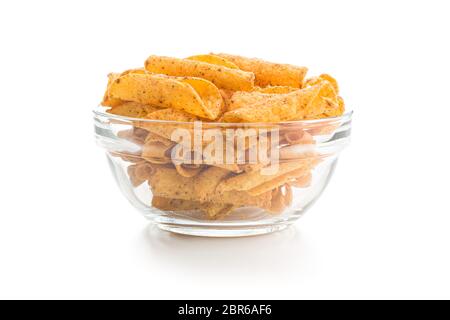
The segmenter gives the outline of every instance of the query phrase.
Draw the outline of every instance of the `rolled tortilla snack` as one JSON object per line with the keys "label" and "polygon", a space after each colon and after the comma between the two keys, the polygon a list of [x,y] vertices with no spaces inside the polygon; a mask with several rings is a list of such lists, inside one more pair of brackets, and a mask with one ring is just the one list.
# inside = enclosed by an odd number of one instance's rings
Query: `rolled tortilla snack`
{"label": "rolled tortilla snack", "polygon": [[124,101],[120,99],[115,99],[110,97],[109,93],[109,89],[111,85],[120,75],[120,73],[111,73],[109,74],[108,75],[108,80],[107,87],[104,94],[101,104],[103,106],[110,107],[114,107],[124,103]]}
{"label": "rolled tortilla snack", "polygon": [[244,107],[252,105],[256,103],[265,102],[270,98],[276,96],[276,94],[269,94],[256,91],[252,92],[247,92],[239,91],[234,93],[228,102],[227,109],[225,110],[230,111],[235,110]]}
{"label": "rolled tortilla snack", "polygon": [[156,73],[165,74],[171,76],[187,76],[204,78],[210,81],[220,88],[237,91],[249,91],[253,89],[255,76],[253,73],[214,64],[188,59],[182,59],[160,56],[150,56],[145,63],[146,70]]}
{"label": "rolled tortilla snack", "polygon": [[264,60],[253,58],[248,58],[236,55],[224,54],[216,54],[236,64],[240,69],[254,73],[256,77],[255,81],[256,85],[263,87],[269,86],[286,86],[298,88],[302,88],[303,81],[308,69],[305,67],[300,67],[287,64],[282,64],[264,61]]}
{"label": "rolled tortilla snack", "polygon": [[215,219],[224,217],[227,214],[233,209],[233,205],[225,204],[203,203],[197,201],[193,201],[180,199],[174,199],[159,197],[154,196],[152,200],[152,206],[161,210],[168,211],[201,211],[205,213],[209,219]]}
{"label": "rolled tortilla snack", "polygon": [[271,207],[267,210],[273,213],[279,213],[283,211],[287,207],[291,205],[293,197],[292,192],[292,191],[289,185],[284,185],[286,186],[279,187],[273,190],[272,193],[272,198]]}
{"label": "rolled tortilla snack", "polygon": [[265,87],[257,87],[256,86],[255,91],[262,93],[271,94],[283,94],[292,92],[298,90],[299,88],[292,87],[288,86],[269,86]]}
{"label": "rolled tortilla snack", "polygon": [[310,110],[315,110],[315,104],[321,101],[314,100],[321,88],[320,85],[318,85],[292,92],[287,94],[269,95],[264,101],[260,101],[251,105],[227,112],[222,117],[223,122],[278,122],[303,119]]}
{"label": "rolled tortilla snack", "polygon": [[184,177],[189,177],[187,178],[193,177],[199,174],[203,168],[202,167],[201,165],[188,165],[182,164],[180,165],[175,165],[175,168],[180,175]]}
{"label": "rolled tortilla snack", "polygon": [[172,145],[166,145],[161,142],[148,142],[143,145],[142,150],[142,158],[144,159],[149,158],[153,158],[170,159],[170,151],[172,147]]}
{"label": "rolled tortilla snack", "polygon": [[289,186],[290,185],[294,187],[303,188],[309,187],[312,180],[312,175],[310,171],[308,174],[301,176],[298,177],[294,180],[289,182]]}
{"label": "rolled tortilla snack", "polygon": [[141,161],[141,162],[128,166],[127,171],[133,186],[137,187],[146,181],[147,181],[154,171],[153,167],[145,161]]}
{"label": "rolled tortilla snack", "polygon": [[159,108],[156,107],[135,102],[125,102],[123,103],[118,105],[107,111],[108,113],[127,117],[136,118],[142,118],[146,116],[146,115],[150,113],[158,110]]}
{"label": "rolled tortilla snack", "polygon": [[247,172],[228,178],[221,182],[218,187],[218,190],[223,192],[228,191],[234,190],[239,191],[248,191],[260,185],[275,179],[286,174],[294,170],[309,170],[315,162],[315,158],[306,158],[304,159],[298,159],[294,161],[279,163],[279,167],[277,172],[273,175],[262,175],[260,169],[259,171]]}
{"label": "rolled tortilla snack", "polygon": [[[252,196],[245,192],[218,192],[215,188],[219,177],[227,171],[220,168],[212,167],[202,172],[202,177],[197,176],[192,178],[182,177],[175,169],[161,166],[151,176],[148,180],[148,182],[152,190],[153,195],[162,197],[188,200],[195,201],[231,204],[235,206],[251,206],[265,208],[270,206],[271,196],[271,192],[266,193],[258,196]],[[213,170],[210,173],[212,177],[212,182],[206,182],[208,175],[203,173],[209,170]],[[207,183],[207,186],[202,186],[201,183]]]}
{"label": "rolled tortilla snack", "polygon": [[289,172],[277,177],[276,178],[261,184],[256,187],[251,189],[247,191],[251,196],[256,196],[284,185],[289,182],[303,176],[307,176],[310,172],[310,168],[301,168]]}
{"label": "rolled tortilla snack", "polygon": [[212,83],[203,79],[197,79],[183,78],[182,80],[153,74],[144,74],[130,73],[121,76],[113,81],[109,89],[109,96],[112,98],[136,102],[146,105],[150,105],[165,108],[170,108],[187,112],[194,115],[213,120],[219,116],[222,110],[223,101],[219,91]]}
{"label": "rolled tortilla snack", "polygon": [[296,130],[288,131],[284,132],[283,135],[282,141],[287,143],[291,145],[300,144],[315,144],[315,141],[312,135],[305,130],[299,129],[300,130]]}

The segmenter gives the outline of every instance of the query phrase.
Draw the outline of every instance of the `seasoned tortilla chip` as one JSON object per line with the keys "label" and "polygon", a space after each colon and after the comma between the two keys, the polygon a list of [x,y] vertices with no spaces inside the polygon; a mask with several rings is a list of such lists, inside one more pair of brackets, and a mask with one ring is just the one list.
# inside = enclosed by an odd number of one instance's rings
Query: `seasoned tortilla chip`
{"label": "seasoned tortilla chip", "polygon": [[259,87],[255,88],[255,91],[263,93],[272,94],[283,94],[292,92],[297,90],[300,88],[296,88],[287,86],[269,86],[265,87]]}
{"label": "seasoned tortilla chip", "polygon": [[184,177],[189,177],[187,178],[193,177],[199,174],[203,168],[202,167],[201,165],[194,165],[182,164],[180,165],[175,165],[175,168],[180,175]]}
{"label": "seasoned tortilla chip", "polygon": [[339,87],[337,82],[335,78],[328,74],[322,74],[317,77],[312,77],[305,80],[305,86],[312,86],[320,83],[323,81],[327,81],[332,85],[334,89],[336,94],[340,93],[339,92]]}
{"label": "seasoned tortilla chip", "polygon": [[307,71],[307,67],[300,67],[287,64],[281,64],[269,62],[260,59],[243,57],[241,56],[225,54],[217,54],[220,56],[236,64],[240,69],[254,73],[256,77],[255,81],[256,85],[263,87],[268,86],[286,86],[298,88],[302,88],[303,81]]}
{"label": "seasoned tortilla chip", "polygon": [[292,171],[297,170],[306,170],[311,168],[314,162],[314,158],[309,157],[309,158],[300,159],[293,161],[279,163],[279,167],[276,173],[272,175],[262,175],[260,171],[256,171],[246,172],[229,178],[224,180],[218,185],[217,189],[222,192],[235,190],[238,191],[247,191],[252,189],[266,182],[271,181]]}
{"label": "seasoned tortilla chip", "polygon": [[154,196],[152,200],[152,206],[161,210],[168,211],[202,211],[206,213],[208,219],[213,219],[222,218],[227,214],[233,209],[233,205],[228,204],[202,203],[197,201],[193,201],[180,199],[173,199],[161,197]]}
{"label": "seasoned tortilla chip", "polygon": [[[191,114],[206,118],[213,119],[217,118],[222,109],[222,98],[218,90],[212,84],[202,80],[188,79],[184,81],[168,77],[163,77],[158,75],[129,73],[121,76],[112,83],[109,90],[110,97],[119,99],[132,101],[165,108],[171,108],[187,112]],[[190,80],[196,83],[196,87],[201,89],[198,93],[191,84],[187,83]]]}
{"label": "seasoned tortilla chip", "polygon": [[137,187],[147,180],[150,177],[154,171],[153,167],[145,161],[140,161],[140,162],[128,166],[127,171],[131,182],[134,187]]}
{"label": "seasoned tortilla chip", "polygon": [[247,72],[218,65],[199,61],[158,56],[150,56],[144,64],[147,71],[164,74],[171,76],[188,76],[204,78],[210,81],[220,88],[234,90],[249,91],[253,89],[254,83],[254,74],[250,72]]}
{"label": "seasoned tortilla chip", "polygon": [[324,113],[327,117],[335,117],[340,116],[344,113],[345,109],[345,104],[343,98],[339,96],[336,97],[337,101],[337,106],[332,100],[331,102],[326,100],[328,103]]}
{"label": "seasoned tortilla chip", "polygon": [[312,175],[310,171],[308,174],[301,176],[298,177],[294,180],[288,183],[292,186],[294,187],[303,188],[309,187],[312,180]]}
{"label": "seasoned tortilla chip", "polygon": [[232,96],[228,103],[227,111],[235,110],[243,107],[250,106],[256,103],[264,102],[273,97],[277,94],[269,94],[258,92],[259,91],[250,92],[236,91]]}
{"label": "seasoned tortilla chip", "polygon": [[[258,196],[252,196],[245,192],[218,192],[216,189],[219,179],[224,174],[230,174],[221,168],[213,167],[203,171],[197,176],[190,178],[179,175],[175,168],[160,167],[151,176],[148,181],[154,196],[158,196],[168,198],[182,199],[186,200],[217,203],[228,204],[232,204],[235,206],[244,206],[265,208],[270,206],[271,196],[271,192],[265,193]],[[208,176],[211,176],[211,181],[208,181]],[[203,183],[207,185],[200,185]]]}
{"label": "seasoned tortilla chip", "polygon": [[134,118],[142,118],[146,116],[148,114],[155,111],[159,110],[160,109],[156,107],[135,102],[126,102],[124,103],[116,106],[109,110],[107,110],[107,112],[113,114],[123,116]]}
{"label": "seasoned tortilla chip", "polygon": [[144,119],[155,120],[172,121],[181,122],[176,124],[139,121],[135,121],[135,126],[142,128],[150,132],[166,139],[171,140],[173,132],[178,129],[185,129],[191,131],[193,130],[193,122],[199,119],[198,118],[186,112],[181,111],[168,108],[166,109],[162,109],[148,114]]}
{"label": "seasoned tortilla chip", "polygon": [[318,85],[299,90],[286,94],[279,94],[268,97],[265,101],[261,101],[245,107],[226,112],[222,118],[224,122],[277,122],[303,119],[306,112],[308,110],[314,109],[313,102],[320,90],[320,86]]}
{"label": "seasoned tortilla chip", "polygon": [[110,97],[109,93],[109,89],[111,85],[120,75],[119,73],[112,73],[108,74],[108,80],[107,87],[104,94],[103,98],[101,102],[101,105],[108,107],[114,107],[124,103],[124,101],[120,99],[114,99]]}
{"label": "seasoned tortilla chip", "polygon": [[170,151],[172,147],[172,145],[166,145],[160,142],[148,142],[143,145],[142,150],[142,157],[145,159],[149,158],[152,159],[157,158],[170,160]]}
{"label": "seasoned tortilla chip", "polygon": [[197,55],[188,57],[187,59],[192,60],[204,62],[212,64],[219,65],[227,67],[231,69],[238,69],[238,68],[235,64],[228,60],[222,57],[215,55],[209,54],[205,54],[203,55]]}
{"label": "seasoned tortilla chip", "polygon": [[300,144],[312,144],[316,143],[312,135],[305,130],[295,130],[287,131],[283,133],[283,138],[285,142],[291,145]]}
{"label": "seasoned tortilla chip", "polygon": [[277,188],[272,191],[272,200],[270,208],[268,208],[268,211],[274,213],[279,213],[281,212],[292,203],[293,196],[291,187],[287,184],[285,185]]}
{"label": "seasoned tortilla chip", "polygon": [[308,175],[310,172],[310,167],[304,167],[306,168],[301,168],[290,171],[271,180],[263,183],[247,191],[251,195],[256,196],[279,187],[283,185],[288,182],[295,180],[297,178]]}

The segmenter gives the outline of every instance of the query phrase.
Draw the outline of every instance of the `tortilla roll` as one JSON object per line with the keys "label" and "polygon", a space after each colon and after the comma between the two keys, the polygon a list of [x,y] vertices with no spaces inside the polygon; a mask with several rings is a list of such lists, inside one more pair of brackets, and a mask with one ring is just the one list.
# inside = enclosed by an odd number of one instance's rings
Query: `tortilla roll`
{"label": "tortilla roll", "polygon": [[147,181],[154,171],[153,167],[144,161],[141,161],[141,162],[128,166],[127,171],[133,186],[137,187],[146,181]]}
{"label": "tortilla roll", "polygon": [[196,201],[185,200],[179,199],[174,199],[159,197],[154,196],[152,200],[152,206],[161,210],[168,211],[201,211],[205,213],[209,219],[216,219],[224,217],[227,214],[233,209],[233,205],[226,204],[203,203]]}
{"label": "tortilla roll", "polygon": [[315,144],[315,141],[312,135],[306,131],[304,130],[300,129],[298,130],[292,131],[288,131],[283,134],[283,137],[286,142],[291,145],[300,144]]}
{"label": "tortilla roll", "polygon": [[143,145],[142,150],[142,158],[170,158],[170,151],[172,147],[171,145],[166,145],[160,142],[148,142]]}
{"label": "tortilla roll", "polygon": [[257,91],[251,92],[247,92],[239,91],[234,93],[230,99],[229,99],[227,107],[227,111],[230,111],[258,103],[267,101],[269,98],[277,96],[273,94],[262,93]]}
{"label": "tortilla roll", "polygon": [[147,71],[173,76],[187,76],[203,78],[210,81],[218,87],[225,89],[237,91],[251,91],[254,86],[254,80],[255,76],[253,73],[244,71],[238,69],[234,69],[219,65],[198,61],[186,59],[182,59],[160,56],[150,56],[145,63],[145,67]]}
{"label": "tortilla roll", "polygon": [[283,94],[292,92],[297,90],[300,88],[296,88],[287,86],[268,86],[266,87],[256,87],[255,90],[257,92],[269,94]]}
{"label": "tortilla roll", "polygon": [[186,81],[182,81],[172,78],[158,75],[129,73],[121,76],[112,83],[109,89],[109,94],[111,98],[137,102],[145,105],[149,105],[166,108],[171,108],[209,119],[214,120],[220,115],[223,104],[222,98],[219,91],[212,83],[199,79],[186,79]]}
{"label": "tortilla roll", "polygon": [[222,118],[224,122],[278,122],[303,119],[308,110],[315,110],[315,98],[318,94],[321,88],[320,85],[313,86],[286,94],[270,95],[265,100],[257,102],[248,106],[226,112]]}
{"label": "tortilla roll", "polygon": [[[245,192],[219,192],[215,190],[218,183],[218,179],[226,173],[229,174],[229,171],[216,167],[212,167],[204,171],[198,176],[191,178],[180,176],[175,168],[161,167],[160,165],[148,180],[148,182],[152,190],[153,195],[167,198],[171,198],[195,201],[231,204],[238,206],[251,206],[265,208],[270,206],[271,196],[270,192],[256,196],[252,196]],[[211,176],[211,182],[207,182],[208,175],[207,170]],[[200,185],[205,182],[208,185]]]}
{"label": "tortilla roll", "polygon": [[294,187],[303,188],[309,187],[312,180],[312,174],[310,171],[308,174],[301,176],[297,177],[294,181],[289,182],[289,186],[290,185]]}
{"label": "tortilla roll", "polygon": [[294,161],[279,163],[279,167],[277,173],[273,175],[262,175],[261,170],[257,171],[246,172],[229,178],[221,182],[217,189],[223,192],[235,190],[238,191],[248,191],[255,188],[260,185],[273,180],[290,172],[296,170],[309,170],[314,163],[315,159],[313,158],[306,158],[304,159],[298,159]]}
{"label": "tortilla roll", "polygon": [[108,80],[107,87],[104,94],[101,104],[103,106],[110,107],[114,107],[124,103],[124,101],[120,99],[114,99],[110,97],[109,93],[109,89],[111,85],[120,75],[119,73],[111,73],[109,74],[108,75]]}
{"label": "tortilla roll", "polygon": [[291,205],[293,197],[291,187],[288,185],[284,185],[286,186],[276,188],[272,192],[272,198],[271,207],[267,210],[273,213],[278,213],[282,212],[285,208]]}
{"label": "tortilla roll", "polygon": [[240,69],[235,64],[228,60],[222,57],[215,55],[209,54],[205,54],[203,55],[199,55],[191,56],[185,59],[199,61],[217,65],[219,65],[227,67],[231,69]]}
{"label": "tortilla roll", "polygon": [[175,165],[175,168],[180,175],[184,177],[189,177],[187,178],[193,177],[197,175],[201,172],[202,168],[200,165],[188,165],[182,164],[180,165]]}
{"label": "tortilla roll", "polygon": [[270,86],[286,86],[298,88],[302,88],[303,81],[308,69],[305,67],[300,67],[287,64],[282,64],[264,61],[264,60],[253,58],[248,58],[236,55],[224,54],[222,53],[217,55],[226,59],[234,63],[242,70],[254,73],[256,77],[255,81],[256,85],[263,87]]}
{"label": "tortilla roll", "polygon": [[163,123],[159,124],[155,122],[136,121],[134,125],[138,127],[171,141],[171,137],[174,130],[180,129],[193,130],[193,122],[199,119],[198,118],[186,112],[168,108],[166,109],[162,109],[148,114],[144,119],[154,120],[171,121],[182,122],[175,124]]}
{"label": "tortilla roll", "polygon": [[261,184],[254,188],[247,191],[250,195],[256,196],[284,185],[285,184],[296,179],[300,177],[307,176],[310,172],[310,168],[301,168],[289,172],[280,176],[276,178]]}

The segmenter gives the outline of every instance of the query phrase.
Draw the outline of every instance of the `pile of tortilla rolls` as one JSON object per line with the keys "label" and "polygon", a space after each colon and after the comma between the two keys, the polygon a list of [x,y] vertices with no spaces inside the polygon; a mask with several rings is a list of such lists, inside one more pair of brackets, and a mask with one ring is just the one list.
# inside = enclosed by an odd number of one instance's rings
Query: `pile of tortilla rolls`
{"label": "pile of tortilla rolls", "polygon": [[[293,188],[307,188],[311,182],[313,170],[321,160],[321,156],[314,151],[315,136],[334,131],[333,125],[306,125],[298,120],[321,119],[340,116],[344,113],[344,101],[339,95],[339,88],[336,80],[327,74],[306,78],[307,68],[226,54],[203,54],[182,59],[152,55],[145,61],[144,67],[109,74],[107,87],[101,105],[106,107],[108,113],[126,118],[132,124],[129,128],[118,133],[118,137],[137,145],[139,151],[119,151],[110,153],[128,163],[127,172],[134,188],[147,184],[152,195],[152,206],[164,211],[186,213],[196,212],[206,219],[224,219],[237,208],[256,208],[272,214],[281,213],[293,203]],[[195,136],[198,122],[202,124],[200,142],[180,140],[178,133],[181,129]],[[187,153],[192,153],[193,157],[174,160],[174,151],[182,149]],[[236,145],[236,136],[228,132],[241,132],[250,128],[251,132]],[[214,140],[204,138],[212,129],[218,132]],[[275,149],[277,154],[275,167],[270,156]],[[259,156],[251,157],[255,149]],[[211,154],[211,144],[216,147]],[[234,151],[230,154],[230,142]],[[223,153],[223,157],[218,157],[218,152]],[[218,145],[224,149],[218,151]]]}

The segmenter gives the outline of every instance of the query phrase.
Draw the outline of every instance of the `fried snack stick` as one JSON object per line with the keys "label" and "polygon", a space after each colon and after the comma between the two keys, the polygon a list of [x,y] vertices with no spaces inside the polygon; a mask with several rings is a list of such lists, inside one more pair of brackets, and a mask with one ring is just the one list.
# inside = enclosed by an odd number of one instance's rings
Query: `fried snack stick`
{"label": "fried snack stick", "polygon": [[171,140],[173,131],[179,129],[193,130],[193,122],[199,119],[198,118],[186,112],[181,111],[168,108],[167,109],[163,109],[147,114],[143,119],[154,120],[180,122],[176,124],[168,123],[146,122],[144,121],[136,121],[134,125],[166,139]]}
{"label": "fried snack stick", "polygon": [[305,171],[310,169],[314,165],[317,160],[313,157],[307,157],[309,158],[299,159],[287,162],[279,163],[279,167],[275,175],[265,175],[261,174],[261,170],[257,171],[246,172],[229,178],[221,182],[217,189],[222,192],[231,191],[235,190],[238,191],[248,191],[257,187],[267,182],[269,182],[292,171],[297,170],[301,170]]}
{"label": "fried snack stick", "polygon": [[306,115],[309,110],[315,110],[317,101],[315,99],[321,88],[320,84],[286,94],[281,94],[270,96],[263,100],[255,103],[251,105],[227,112],[223,115],[222,120],[226,122],[278,122],[301,119]]}
{"label": "fried snack stick", "polygon": [[199,55],[191,56],[185,59],[205,62],[211,64],[219,65],[230,68],[231,69],[240,69],[235,64],[228,60],[219,56],[210,54],[206,54],[202,55]]}
{"label": "fried snack stick", "polygon": [[153,174],[154,170],[154,168],[149,164],[145,161],[141,161],[135,164],[128,166],[127,171],[131,182],[134,187],[138,187],[139,186],[146,181]]}
{"label": "fried snack stick", "polygon": [[217,87],[230,90],[251,91],[254,86],[254,74],[250,72],[246,72],[241,70],[229,68],[224,66],[198,61],[187,59],[182,59],[159,56],[150,56],[145,63],[145,69],[151,72],[163,74],[171,76],[187,76],[203,78],[208,80],[215,84]]}
{"label": "fried snack stick", "polygon": [[216,54],[234,63],[241,69],[255,74],[256,77],[255,84],[262,87],[269,86],[286,86],[298,88],[302,88],[303,81],[308,69],[305,67],[300,67],[287,64],[281,64],[269,62],[260,59],[252,58],[248,58],[240,56],[220,53],[222,54]]}
{"label": "fried snack stick", "polygon": [[296,88],[287,86],[268,86],[266,87],[256,87],[255,90],[257,92],[269,94],[283,94],[292,92],[297,90],[300,88]]}
{"label": "fried snack stick", "polygon": [[118,105],[109,110],[107,110],[108,113],[123,116],[134,118],[142,118],[146,116],[146,115],[150,113],[158,110],[159,108],[153,106],[140,104],[141,103],[131,102],[125,102],[123,103]]}
{"label": "fried snack stick", "polygon": [[271,207],[267,210],[273,213],[281,213],[287,207],[292,203],[293,196],[291,187],[288,185],[284,185],[286,186],[279,187],[273,190],[272,193],[272,200]]}
{"label": "fried snack stick", "polygon": [[111,98],[137,102],[143,104],[166,108],[171,108],[187,112],[194,115],[214,120],[219,116],[222,110],[223,101],[219,91],[213,84],[203,79],[195,78],[178,79],[152,74],[146,74],[128,73],[119,77],[112,82],[108,91]]}
{"label": "fried snack stick", "polygon": [[119,105],[123,103],[124,101],[120,99],[114,99],[109,96],[109,89],[111,85],[120,75],[119,73],[112,73],[108,74],[108,80],[107,87],[104,94],[103,98],[101,102],[101,105],[108,107],[114,107]]}
{"label": "fried snack stick", "polygon": [[261,184],[256,187],[251,189],[247,191],[250,195],[255,196],[277,188],[284,185],[289,182],[295,181],[304,177],[310,175],[310,168],[301,168],[299,169],[293,170],[277,177],[276,178]]}
{"label": "fried snack stick", "polygon": [[[217,184],[217,179],[223,174],[219,171],[229,172],[221,168],[213,167],[203,171],[198,176],[191,178],[183,177],[173,168],[159,166],[153,174],[149,177],[148,182],[152,190],[153,195],[168,198],[180,199],[193,201],[210,202],[214,203],[231,204],[235,206],[244,206],[266,208],[270,206],[271,197],[271,193],[262,194],[256,197],[252,196],[245,192],[219,192],[216,190],[212,190]],[[210,173],[212,181],[207,184],[209,189],[205,186],[200,186],[206,179]],[[205,197],[204,193],[208,194]],[[204,175],[200,178],[198,177]]]}
{"label": "fried snack stick", "polygon": [[178,199],[174,199],[159,197],[154,196],[152,200],[152,206],[161,210],[168,211],[201,211],[207,214],[208,219],[219,219],[225,216],[233,209],[233,205],[225,204],[203,203],[197,201],[193,201]]}

